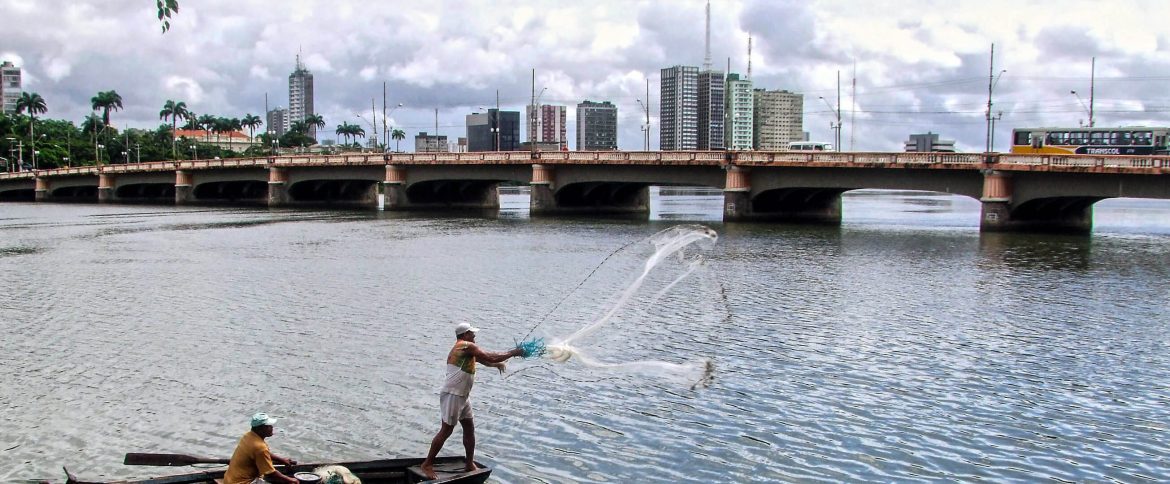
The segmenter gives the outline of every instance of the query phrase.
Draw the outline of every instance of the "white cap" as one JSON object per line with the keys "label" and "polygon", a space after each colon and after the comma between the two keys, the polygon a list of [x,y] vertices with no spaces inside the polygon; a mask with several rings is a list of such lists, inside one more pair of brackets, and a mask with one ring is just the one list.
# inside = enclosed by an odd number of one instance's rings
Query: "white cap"
{"label": "white cap", "polygon": [[456,336],[459,336],[469,331],[474,333],[480,330],[469,323],[463,322],[465,323],[460,323],[456,326],[455,331]]}
{"label": "white cap", "polygon": [[262,412],[254,414],[251,418],[251,427],[257,427],[265,425],[274,425],[277,421],[277,419],[269,416],[268,414]]}

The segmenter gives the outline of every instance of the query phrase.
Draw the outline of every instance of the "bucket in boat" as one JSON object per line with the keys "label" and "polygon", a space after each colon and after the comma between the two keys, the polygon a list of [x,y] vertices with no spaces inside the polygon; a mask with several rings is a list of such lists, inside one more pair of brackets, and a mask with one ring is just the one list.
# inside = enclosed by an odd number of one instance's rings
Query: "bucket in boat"
{"label": "bucket in boat", "polygon": [[300,473],[295,473],[293,477],[297,480],[299,484],[321,484],[321,477],[316,474],[305,472],[298,472]]}

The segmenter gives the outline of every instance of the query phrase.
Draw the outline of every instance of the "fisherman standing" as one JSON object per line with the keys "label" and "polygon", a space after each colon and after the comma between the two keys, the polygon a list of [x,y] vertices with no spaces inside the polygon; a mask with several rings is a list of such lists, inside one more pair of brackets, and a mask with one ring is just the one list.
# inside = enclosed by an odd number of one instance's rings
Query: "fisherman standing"
{"label": "fisherman standing", "polygon": [[472,412],[469,396],[474,382],[475,371],[477,362],[496,368],[502,373],[505,369],[504,361],[512,357],[524,355],[524,349],[519,347],[507,352],[499,353],[485,352],[474,343],[478,329],[467,323],[459,323],[455,329],[456,341],[446,360],[446,379],[440,390],[440,404],[441,428],[432,440],[427,457],[420,467],[428,479],[437,479],[434,469],[434,460],[446,441],[452,433],[457,422],[461,425],[463,432],[463,442],[466,453],[466,465],[465,470],[469,472],[477,469],[474,460],[475,439]]}

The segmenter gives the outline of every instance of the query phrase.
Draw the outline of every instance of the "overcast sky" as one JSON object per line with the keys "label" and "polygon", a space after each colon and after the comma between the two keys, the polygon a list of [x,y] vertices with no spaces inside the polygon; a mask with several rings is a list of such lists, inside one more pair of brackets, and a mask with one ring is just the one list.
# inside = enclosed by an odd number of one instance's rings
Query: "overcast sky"
{"label": "overcast sky", "polygon": [[[298,53],[314,75],[316,111],[328,122],[327,138],[341,122],[359,123],[370,134],[371,98],[381,116],[383,82],[387,83],[390,107],[402,103],[389,122],[407,131],[409,146],[417,131],[434,132],[436,108],[440,135],[465,136],[464,116],[482,106],[494,107],[498,88],[500,108],[520,111],[530,101],[532,68],[542,103],[569,105],[569,145],[575,145],[575,105],[583,100],[609,100],[619,107],[619,149],[641,149],[644,115],[639,104],[649,79],[653,149],[658,147],[659,69],[676,64],[701,66],[704,55],[704,0],[481,1],[473,0],[387,1],[274,1],[182,0],[170,32],[161,34],[154,0],[0,0],[0,58],[24,68],[24,90],[40,93],[48,102],[48,117],[80,121],[90,110],[90,98],[99,91],[116,90],[124,99],[124,110],[111,115],[116,126],[158,127],[158,113],[167,99],[185,101],[195,113],[234,117],[263,113],[266,93],[269,106],[288,106],[287,80]],[[995,72],[1006,70],[995,87],[993,112],[1004,114],[996,126],[996,146],[1005,151],[1011,127],[1075,126],[1088,120],[1091,58],[1096,57],[1093,107],[1097,126],[1170,125],[1170,28],[1170,3],[1149,1],[846,1],[713,0],[711,46],[714,67],[745,73],[749,32],[753,38],[752,77],[757,88],[789,90],[805,94],[805,128],[814,140],[831,141],[839,71],[844,149],[899,152],[908,134],[931,131],[956,140],[960,151],[983,151],[985,140],[991,44],[995,43]]]}

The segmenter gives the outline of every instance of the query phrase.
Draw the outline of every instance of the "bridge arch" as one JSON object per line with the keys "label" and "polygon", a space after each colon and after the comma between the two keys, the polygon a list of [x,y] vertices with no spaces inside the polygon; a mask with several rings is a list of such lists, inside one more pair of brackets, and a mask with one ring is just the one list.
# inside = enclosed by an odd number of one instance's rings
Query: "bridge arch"
{"label": "bridge arch", "polygon": [[205,203],[212,202],[252,202],[261,203],[266,202],[268,194],[268,185],[266,181],[254,180],[233,180],[231,181],[214,181],[195,185],[192,191],[192,196],[195,202]]}
{"label": "bridge arch", "polygon": [[34,188],[21,189],[16,189],[0,190],[0,201],[9,202],[18,202],[35,201],[36,197]]}
{"label": "bridge arch", "polygon": [[313,179],[301,181],[291,184],[288,189],[289,203],[321,204],[338,205],[368,205],[375,198],[377,181],[373,180],[353,179]]}
{"label": "bridge arch", "polygon": [[175,185],[173,183],[138,183],[117,185],[113,193],[117,200],[124,201],[139,201],[157,203],[173,203],[175,200]]}

